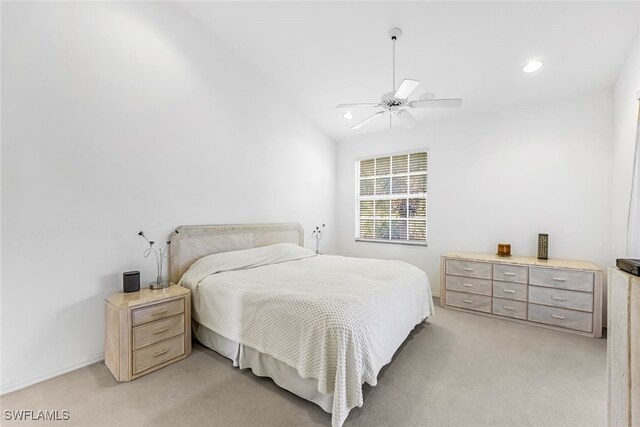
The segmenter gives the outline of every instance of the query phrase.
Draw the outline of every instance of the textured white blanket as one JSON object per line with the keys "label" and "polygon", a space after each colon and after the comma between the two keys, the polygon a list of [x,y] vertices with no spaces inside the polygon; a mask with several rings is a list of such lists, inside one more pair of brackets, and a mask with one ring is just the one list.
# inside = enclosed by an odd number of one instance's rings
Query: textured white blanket
{"label": "textured white blanket", "polygon": [[318,255],[294,245],[281,244],[270,247],[216,254],[197,261],[182,277],[180,284],[192,289],[194,319],[220,335],[267,354],[296,369],[301,377],[318,379],[318,392],[334,395],[332,426],[341,427],[351,408],[363,405],[362,384],[376,385],[379,371],[391,358],[413,328],[433,313],[433,302],[427,277],[422,270],[403,262]]}

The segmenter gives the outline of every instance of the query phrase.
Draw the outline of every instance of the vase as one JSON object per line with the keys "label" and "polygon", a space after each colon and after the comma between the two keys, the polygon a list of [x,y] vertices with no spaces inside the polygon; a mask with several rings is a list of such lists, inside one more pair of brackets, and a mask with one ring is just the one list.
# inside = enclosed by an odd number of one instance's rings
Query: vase
{"label": "vase", "polygon": [[170,282],[163,280],[163,279],[162,275],[158,276],[155,283],[150,283],[150,288],[155,290],[158,289],[162,289],[166,288],[170,286]]}

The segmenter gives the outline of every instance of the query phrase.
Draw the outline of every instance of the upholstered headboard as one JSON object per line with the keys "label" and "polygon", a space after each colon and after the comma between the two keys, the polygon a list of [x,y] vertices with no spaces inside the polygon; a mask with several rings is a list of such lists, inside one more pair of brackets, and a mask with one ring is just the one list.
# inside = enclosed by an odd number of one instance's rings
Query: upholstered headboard
{"label": "upholstered headboard", "polygon": [[216,253],[265,246],[277,243],[293,243],[304,246],[304,233],[300,224],[294,223],[287,224],[265,224],[223,225],[183,226],[177,227],[178,233],[172,240],[169,258],[169,278],[171,282],[177,283],[185,271],[190,267],[192,263],[204,256]]}

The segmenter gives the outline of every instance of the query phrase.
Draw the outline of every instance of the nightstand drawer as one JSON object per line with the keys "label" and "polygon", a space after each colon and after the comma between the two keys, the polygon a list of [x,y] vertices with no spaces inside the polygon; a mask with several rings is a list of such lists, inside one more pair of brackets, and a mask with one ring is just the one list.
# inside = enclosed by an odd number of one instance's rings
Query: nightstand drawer
{"label": "nightstand drawer", "polygon": [[491,296],[491,281],[487,279],[481,279],[446,275],[446,289],[477,294],[486,295]]}
{"label": "nightstand drawer", "polygon": [[142,349],[134,351],[133,356],[133,373],[134,375],[161,364],[184,354],[184,335],[180,335],[173,338],[154,344]]}
{"label": "nightstand drawer", "polygon": [[184,333],[184,314],[174,316],[139,326],[133,328],[133,349],[136,350],[145,347],[149,345]]}
{"label": "nightstand drawer", "polygon": [[446,274],[451,274],[461,276],[480,278],[491,279],[492,275],[492,265],[488,263],[474,262],[473,261],[457,260],[450,259],[446,261]]}
{"label": "nightstand drawer", "polygon": [[184,299],[180,298],[180,299],[154,305],[143,308],[137,309],[132,312],[134,326],[176,315],[184,312]]}
{"label": "nightstand drawer", "polygon": [[529,274],[529,284],[540,286],[588,292],[593,292],[594,280],[594,274],[587,272],[565,270],[535,267],[531,267]]}

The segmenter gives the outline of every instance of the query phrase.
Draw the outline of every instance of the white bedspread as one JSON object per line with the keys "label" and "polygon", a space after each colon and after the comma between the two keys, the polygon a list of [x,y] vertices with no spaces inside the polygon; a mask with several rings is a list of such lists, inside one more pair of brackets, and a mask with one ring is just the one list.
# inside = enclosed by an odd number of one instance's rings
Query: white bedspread
{"label": "white bedspread", "polygon": [[317,255],[303,248],[275,245],[275,253],[269,249],[261,248],[212,255],[196,262],[182,277],[180,284],[192,289],[193,317],[203,325],[221,335],[267,354],[295,368],[301,377],[317,379],[319,392],[334,395],[332,426],[341,427],[351,408],[363,405],[362,384],[376,385],[379,371],[391,358],[413,328],[433,313],[433,302],[427,277],[422,270],[404,262]]}

